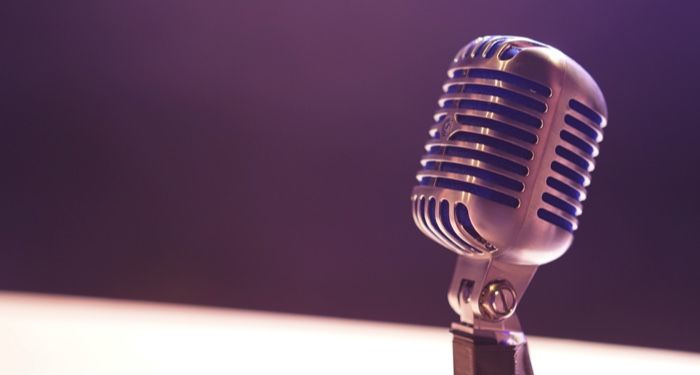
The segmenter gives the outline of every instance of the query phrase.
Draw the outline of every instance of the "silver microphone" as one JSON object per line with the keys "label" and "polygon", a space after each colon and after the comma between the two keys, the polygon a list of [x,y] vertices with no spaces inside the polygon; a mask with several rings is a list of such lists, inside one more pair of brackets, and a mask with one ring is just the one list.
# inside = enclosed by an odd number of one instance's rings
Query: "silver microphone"
{"label": "silver microphone", "polygon": [[538,266],[559,258],[571,245],[593,170],[606,123],[607,109],[601,90],[589,74],[573,60],[555,48],[527,38],[511,36],[484,36],[474,40],[459,51],[450,66],[439,105],[417,176],[418,182],[411,195],[414,221],[423,234],[460,255],[448,296],[451,306],[460,316],[461,323],[453,325],[453,331],[471,339],[487,340],[506,345],[524,345],[525,339],[514,311]]}

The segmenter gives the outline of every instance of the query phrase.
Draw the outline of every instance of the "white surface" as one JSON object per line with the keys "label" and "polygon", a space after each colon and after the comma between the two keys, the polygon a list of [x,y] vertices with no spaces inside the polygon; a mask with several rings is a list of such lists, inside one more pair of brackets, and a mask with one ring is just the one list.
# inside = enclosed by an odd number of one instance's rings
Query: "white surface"
{"label": "white surface", "polygon": [[[308,375],[363,374],[401,375],[452,374],[451,336],[446,329],[224,309],[191,307],[174,305],[115,301],[72,297],[54,297],[0,292],[0,374],[301,374]],[[700,374],[700,355],[694,354],[531,337],[530,350],[536,375],[613,374]]]}

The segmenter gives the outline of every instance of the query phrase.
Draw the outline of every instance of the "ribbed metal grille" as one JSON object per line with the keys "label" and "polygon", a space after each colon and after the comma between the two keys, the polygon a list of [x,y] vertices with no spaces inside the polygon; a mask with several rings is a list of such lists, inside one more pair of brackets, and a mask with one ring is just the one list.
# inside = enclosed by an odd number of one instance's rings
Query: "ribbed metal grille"
{"label": "ribbed metal grille", "polygon": [[543,193],[542,199],[547,208],[540,208],[537,213],[539,218],[571,232],[577,229],[578,222],[576,217],[581,214],[582,208],[581,203],[586,197],[586,188],[590,183],[590,174],[593,170],[595,165],[594,159],[599,153],[598,143],[602,141],[603,135],[602,129],[606,124],[605,118],[589,107],[576,100],[571,99],[568,104],[569,109],[564,117],[565,126],[560,133],[560,143],[555,150],[557,157],[550,166],[553,173],[546,181],[547,185],[553,191]]}
{"label": "ribbed metal grille", "polygon": [[[526,189],[523,179],[529,173],[527,162],[535,158],[531,148],[538,142],[538,131],[543,127],[542,114],[547,111],[546,99],[551,95],[551,89],[541,84],[506,72],[484,69],[457,69],[449,72],[450,77],[443,86],[444,93],[439,100],[440,109],[435,113],[436,123],[430,130],[431,139],[426,145],[427,152],[420,161],[424,168],[418,172],[419,184],[467,192],[506,206],[516,208],[520,206],[519,194]],[[488,56],[494,48],[483,43],[473,53],[478,56]],[[499,43],[497,38],[492,44]]]}

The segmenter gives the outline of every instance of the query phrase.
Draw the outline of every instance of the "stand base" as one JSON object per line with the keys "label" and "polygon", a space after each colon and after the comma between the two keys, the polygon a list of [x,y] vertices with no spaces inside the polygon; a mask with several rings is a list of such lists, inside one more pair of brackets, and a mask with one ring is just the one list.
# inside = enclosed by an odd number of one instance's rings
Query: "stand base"
{"label": "stand base", "polygon": [[487,341],[453,329],[453,353],[454,375],[533,375],[533,372],[526,342],[516,345],[511,345],[501,344],[491,341]]}

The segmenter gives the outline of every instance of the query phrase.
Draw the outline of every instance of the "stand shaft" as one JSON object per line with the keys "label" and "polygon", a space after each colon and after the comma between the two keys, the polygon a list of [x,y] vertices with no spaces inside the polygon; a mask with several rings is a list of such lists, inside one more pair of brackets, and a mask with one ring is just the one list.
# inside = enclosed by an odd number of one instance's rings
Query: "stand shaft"
{"label": "stand shaft", "polygon": [[526,342],[518,345],[508,345],[491,342],[485,342],[458,331],[453,331],[453,353],[454,375],[533,375],[533,372]]}

